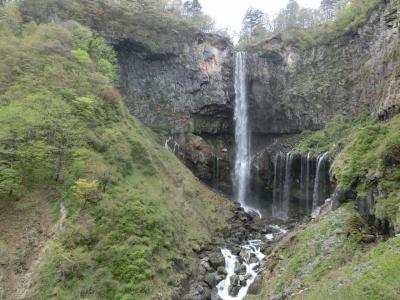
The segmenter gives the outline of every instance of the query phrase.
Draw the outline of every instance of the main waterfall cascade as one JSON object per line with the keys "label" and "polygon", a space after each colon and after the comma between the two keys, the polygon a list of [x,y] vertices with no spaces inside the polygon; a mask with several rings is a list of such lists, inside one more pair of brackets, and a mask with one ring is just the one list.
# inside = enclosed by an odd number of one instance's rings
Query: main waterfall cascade
{"label": "main waterfall cascade", "polygon": [[246,52],[236,52],[235,79],[235,94],[236,92],[234,117],[235,125],[235,135],[236,151],[235,164],[234,187],[236,200],[246,209],[248,209],[248,205],[246,205],[246,201],[249,194],[249,186],[251,170],[250,134],[248,120],[248,108],[246,86]]}
{"label": "main waterfall cascade", "polygon": [[329,167],[329,162],[326,154],[321,155],[316,158],[309,154],[305,155],[296,155],[290,152],[285,154],[280,152],[276,155],[275,160],[274,176],[273,197],[272,213],[273,217],[283,220],[287,220],[291,215],[311,215],[313,209],[323,204],[325,199],[329,198],[330,192]]}

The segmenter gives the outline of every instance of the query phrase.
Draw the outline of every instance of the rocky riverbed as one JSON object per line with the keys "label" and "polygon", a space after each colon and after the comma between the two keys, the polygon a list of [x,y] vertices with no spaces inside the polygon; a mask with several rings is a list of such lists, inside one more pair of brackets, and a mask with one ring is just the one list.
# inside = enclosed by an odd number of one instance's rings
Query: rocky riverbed
{"label": "rocky riverbed", "polygon": [[264,271],[268,264],[267,256],[271,253],[274,246],[288,231],[284,228],[291,225],[281,225],[278,221],[267,218],[261,218],[256,214],[247,213],[237,205],[234,212],[234,216],[230,221],[231,225],[231,229],[224,233],[224,244],[209,244],[198,250],[199,263],[196,273],[190,283],[189,291],[183,299],[190,300],[225,300],[242,299],[249,293],[255,292],[258,275]]}

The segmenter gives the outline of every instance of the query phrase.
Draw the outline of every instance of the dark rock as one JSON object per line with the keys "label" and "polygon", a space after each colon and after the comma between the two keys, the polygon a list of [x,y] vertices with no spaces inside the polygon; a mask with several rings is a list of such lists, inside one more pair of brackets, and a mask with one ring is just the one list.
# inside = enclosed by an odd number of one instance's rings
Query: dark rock
{"label": "dark rock", "polygon": [[356,193],[355,193],[351,190],[348,189],[346,190],[337,189],[333,194],[331,198],[332,202],[332,209],[334,210],[338,209],[341,205],[347,201],[356,199]]}
{"label": "dark rock", "polygon": [[209,287],[213,288],[222,280],[220,276],[216,272],[214,273],[209,273],[205,275],[204,280],[208,285]]}
{"label": "dark rock", "polygon": [[225,261],[224,257],[221,252],[214,252],[208,255],[209,261],[212,267],[216,270],[221,266],[225,266]]}
{"label": "dark rock", "polygon": [[244,223],[249,222],[254,218],[249,214],[245,212],[241,212],[240,211],[239,216],[240,221]]}
{"label": "dark rock", "polygon": [[262,277],[258,276],[250,286],[248,292],[248,294],[252,295],[256,295],[260,293],[262,291],[263,285]]}
{"label": "dark rock", "polygon": [[220,266],[219,268],[218,266],[217,272],[220,274],[227,275],[228,274],[226,268],[222,266]]}
{"label": "dark rock", "polygon": [[376,236],[372,235],[371,235],[365,234],[367,235],[363,235],[360,241],[360,242],[365,243],[372,243],[376,241]]}

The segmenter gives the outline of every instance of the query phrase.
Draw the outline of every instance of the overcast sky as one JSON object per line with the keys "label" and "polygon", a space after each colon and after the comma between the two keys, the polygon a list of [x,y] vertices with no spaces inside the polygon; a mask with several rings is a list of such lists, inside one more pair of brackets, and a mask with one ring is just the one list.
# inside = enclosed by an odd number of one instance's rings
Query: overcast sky
{"label": "overcast sky", "polygon": [[[217,24],[216,24],[218,28],[226,28],[228,27],[233,31],[239,32],[241,28],[241,24],[244,14],[249,7],[253,7],[258,9],[271,15],[275,14],[282,8],[286,6],[288,0],[200,0],[203,7],[203,11],[214,18]],[[321,0],[298,0],[298,2],[301,6],[315,8],[319,7]]]}

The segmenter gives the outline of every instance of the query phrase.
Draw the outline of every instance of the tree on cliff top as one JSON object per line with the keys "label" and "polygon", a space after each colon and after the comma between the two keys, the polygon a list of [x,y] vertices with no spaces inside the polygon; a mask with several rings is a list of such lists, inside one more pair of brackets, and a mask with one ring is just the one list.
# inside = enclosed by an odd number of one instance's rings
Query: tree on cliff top
{"label": "tree on cliff top", "polygon": [[130,39],[140,44],[152,52],[168,52],[177,43],[183,42],[201,30],[211,30],[213,26],[212,19],[201,12],[201,5],[197,0],[191,1],[189,6],[191,13],[189,17],[185,14],[183,5],[181,1],[149,0],[127,0],[123,1],[105,0],[90,1],[84,0],[18,0],[19,9],[25,21],[34,21],[38,23],[45,23],[55,18],[62,21],[69,20],[74,20],[89,27],[108,39],[116,41]]}
{"label": "tree on cliff top", "polygon": [[183,5],[185,15],[194,16],[203,14],[202,9],[202,7],[198,0],[193,0],[191,1],[185,1]]}
{"label": "tree on cliff top", "polygon": [[264,17],[264,13],[261,11],[257,9],[251,7],[246,11],[242,24],[242,30],[241,35],[246,38],[249,39],[253,36],[255,29],[259,26],[263,26]]}

